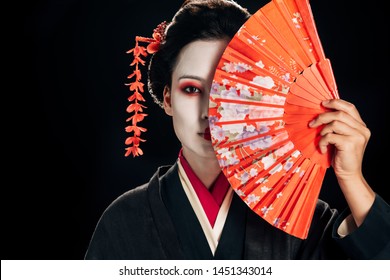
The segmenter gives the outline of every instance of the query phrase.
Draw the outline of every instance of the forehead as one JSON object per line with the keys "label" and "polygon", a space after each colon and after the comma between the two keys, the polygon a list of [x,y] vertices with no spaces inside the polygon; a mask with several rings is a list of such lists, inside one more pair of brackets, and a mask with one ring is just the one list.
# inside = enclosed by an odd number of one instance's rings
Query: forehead
{"label": "forehead", "polygon": [[218,62],[223,52],[227,45],[227,40],[217,40],[207,41],[199,40],[190,43],[185,46],[179,53],[177,62],[173,72],[173,78],[178,78],[184,75],[192,75],[201,77],[205,79],[211,75],[213,75]]}

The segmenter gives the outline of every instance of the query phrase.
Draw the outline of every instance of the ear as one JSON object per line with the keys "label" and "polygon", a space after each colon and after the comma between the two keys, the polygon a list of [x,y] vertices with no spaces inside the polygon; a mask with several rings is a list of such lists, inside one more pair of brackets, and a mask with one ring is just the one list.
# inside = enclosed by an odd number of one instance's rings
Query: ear
{"label": "ear", "polygon": [[167,86],[164,87],[163,96],[163,103],[164,109],[167,115],[172,116],[171,96],[170,88]]}

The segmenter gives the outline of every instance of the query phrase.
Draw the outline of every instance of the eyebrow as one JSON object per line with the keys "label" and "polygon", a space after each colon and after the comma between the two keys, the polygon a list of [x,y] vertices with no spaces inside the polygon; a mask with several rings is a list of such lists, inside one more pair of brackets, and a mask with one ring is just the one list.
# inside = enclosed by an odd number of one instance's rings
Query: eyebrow
{"label": "eyebrow", "polygon": [[192,79],[199,80],[201,82],[205,82],[205,79],[199,76],[193,75],[183,75],[181,76],[180,76],[178,80],[185,79]]}

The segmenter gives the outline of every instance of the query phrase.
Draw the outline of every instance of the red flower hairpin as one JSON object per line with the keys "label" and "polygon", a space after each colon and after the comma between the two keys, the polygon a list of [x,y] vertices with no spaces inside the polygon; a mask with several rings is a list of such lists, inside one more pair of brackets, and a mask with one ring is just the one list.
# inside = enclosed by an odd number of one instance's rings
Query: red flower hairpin
{"label": "red flower hairpin", "polygon": [[[125,156],[133,155],[133,157],[143,155],[143,150],[139,148],[140,142],[145,142],[145,140],[140,137],[141,133],[147,131],[146,128],[138,126],[138,123],[142,121],[148,114],[143,113],[143,109],[147,107],[140,102],[146,102],[142,94],[144,91],[144,83],[141,82],[142,78],[141,72],[139,68],[139,64],[145,65],[145,59],[148,54],[152,54],[158,51],[161,43],[165,38],[165,31],[167,24],[165,20],[155,28],[153,32],[152,38],[148,38],[139,36],[136,36],[135,40],[136,42],[135,47],[127,51],[128,54],[133,53],[134,58],[130,66],[135,66],[134,72],[127,76],[127,79],[134,79],[129,83],[125,84],[132,93],[127,99],[130,103],[126,110],[131,116],[125,120],[132,123],[125,128],[127,133],[132,133],[132,135],[126,139],[125,144],[130,146],[126,148]],[[145,47],[140,45],[141,42],[149,44]]]}

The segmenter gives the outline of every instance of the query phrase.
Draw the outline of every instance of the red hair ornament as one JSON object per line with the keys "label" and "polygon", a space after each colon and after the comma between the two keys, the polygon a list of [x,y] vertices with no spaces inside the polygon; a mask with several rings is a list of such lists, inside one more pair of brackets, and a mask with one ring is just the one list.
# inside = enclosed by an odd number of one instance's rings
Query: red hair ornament
{"label": "red hair ornament", "polygon": [[[139,146],[141,142],[147,141],[141,138],[141,133],[146,132],[147,129],[138,125],[147,115],[144,113],[143,109],[148,108],[141,103],[146,101],[143,96],[144,88],[144,84],[142,81],[142,74],[139,68],[139,64],[145,65],[145,59],[149,54],[153,54],[159,50],[161,42],[165,40],[165,30],[168,22],[164,21],[155,28],[151,39],[149,38],[140,36],[136,36],[135,40],[136,42],[135,47],[127,51],[126,53],[131,54],[132,52],[134,58],[130,66],[134,66],[134,71],[126,77],[131,81],[125,85],[129,87],[131,94],[128,98],[129,104],[126,110],[131,116],[125,120],[130,124],[126,126],[125,131],[132,134],[132,135],[126,138],[125,144],[129,146],[126,150],[125,156],[133,155],[133,157],[143,155],[143,151]],[[144,46],[140,45],[140,43],[148,43]]]}

